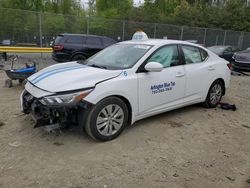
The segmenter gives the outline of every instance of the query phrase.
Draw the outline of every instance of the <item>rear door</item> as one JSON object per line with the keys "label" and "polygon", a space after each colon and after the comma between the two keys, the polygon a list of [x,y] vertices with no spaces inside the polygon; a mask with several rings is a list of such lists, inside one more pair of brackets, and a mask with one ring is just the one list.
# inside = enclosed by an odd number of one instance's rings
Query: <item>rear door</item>
{"label": "rear door", "polygon": [[185,96],[184,102],[190,103],[201,100],[204,95],[207,91],[210,86],[209,85],[212,78],[212,72],[214,72],[216,68],[216,66],[209,62],[209,60],[208,53],[204,50],[198,47],[189,45],[182,45],[182,51],[185,62],[184,68],[185,68],[186,77],[186,81]]}

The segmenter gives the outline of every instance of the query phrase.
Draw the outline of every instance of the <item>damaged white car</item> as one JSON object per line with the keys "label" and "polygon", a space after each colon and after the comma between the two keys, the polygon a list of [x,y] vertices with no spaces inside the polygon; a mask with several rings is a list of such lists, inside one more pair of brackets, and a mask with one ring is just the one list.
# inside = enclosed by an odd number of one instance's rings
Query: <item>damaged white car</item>
{"label": "damaged white car", "polygon": [[158,39],[146,39],[138,37],[133,40],[118,43],[103,50],[87,60],[85,65],[75,62],[59,64],[48,67],[29,77],[24,90],[21,95],[21,102],[23,113],[30,113],[36,122],[36,126],[43,126],[53,124],[64,124],[77,123],[81,129],[86,131],[89,135],[95,139],[105,141],[116,138],[128,124],[132,124],[140,119],[171,110],[196,103],[202,103],[207,107],[216,107],[225,93],[230,81],[230,64],[213,53],[206,49],[198,45],[182,41]]}

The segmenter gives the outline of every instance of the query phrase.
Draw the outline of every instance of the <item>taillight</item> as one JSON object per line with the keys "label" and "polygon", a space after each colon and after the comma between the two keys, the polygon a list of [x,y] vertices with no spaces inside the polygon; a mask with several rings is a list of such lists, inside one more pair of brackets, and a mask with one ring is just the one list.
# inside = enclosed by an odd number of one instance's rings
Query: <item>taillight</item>
{"label": "taillight", "polygon": [[230,70],[232,70],[232,65],[233,64],[229,63],[227,65]]}
{"label": "taillight", "polygon": [[65,47],[62,45],[54,45],[53,48],[54,51],[60,51]]}

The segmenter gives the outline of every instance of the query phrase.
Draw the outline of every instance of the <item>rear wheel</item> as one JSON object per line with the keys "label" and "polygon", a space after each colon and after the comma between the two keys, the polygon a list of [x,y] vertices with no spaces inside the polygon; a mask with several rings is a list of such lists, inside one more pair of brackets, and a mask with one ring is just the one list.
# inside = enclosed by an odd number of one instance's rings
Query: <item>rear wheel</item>
{"label": "rear wheel", "polygon": [[86,57],[85,56],[81,54],[78,54],[72,57],[72,61],[78,61],[82,62],[82,63],[86,61]]}
{"label": "rear wheel", "polygon": [[126,105],[120,98],[114,97],[110,97],[105,99],[104,99],[98,103],[92,108],[88,114],[87,120],[86,122],[85,129],[88,135],[97,140],[106,141],[111,140],[117,137],[122,132],[128,121],[128,110]]}
{"label": "rear wheel", "polygon": [[218,104],[220,101],[222,97],[224,88],[222,82],[218,80],[216,80],[211,86],[208,92],[206,100],[204,103],[204,106],[208,108],[215,108]]}

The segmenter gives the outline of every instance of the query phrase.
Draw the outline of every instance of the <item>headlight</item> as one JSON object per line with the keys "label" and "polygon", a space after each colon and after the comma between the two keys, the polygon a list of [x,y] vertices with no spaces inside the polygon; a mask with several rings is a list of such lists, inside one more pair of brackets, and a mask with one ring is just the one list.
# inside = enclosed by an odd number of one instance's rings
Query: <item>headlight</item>
{"label": "headlight", "polygon": [[86,97],[92,90],[85,90],[87,91],[83,91],[69,94],[59,95],[50,96],[42,98],[40,101],[43,105],[65,105],[76,104]]}

